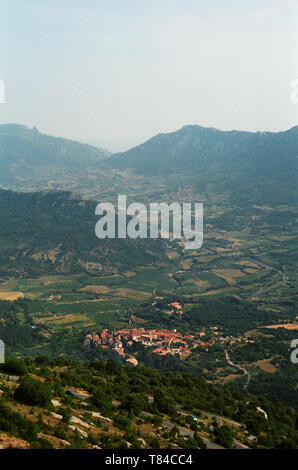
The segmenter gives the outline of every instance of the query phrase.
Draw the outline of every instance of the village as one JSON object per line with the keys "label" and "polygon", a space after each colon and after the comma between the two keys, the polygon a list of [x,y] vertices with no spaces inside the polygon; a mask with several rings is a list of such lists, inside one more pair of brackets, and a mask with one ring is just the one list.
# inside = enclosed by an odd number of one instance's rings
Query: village
{"label": "village", "polygon": [[218,332],[218,327],[214,326],[205,331],[199,331],[193,334],[183,335],[175,329],[171,330],[164,329],[160,330],[150,329],[150,330],[135,328],[126,328],[115,330],[110,330],[106,328],[97,333],[87,334],[84,341],[85,345],[90,345],[113,351],[123,358],[126,362],[135,366],[139,364],[136,357],[137,353],[129,353],[129,349],[136,343],[140,343],[146,348],[150,349],[150,353],[161,356],[172,355],[177,355],[182,359],[190,355],[192,351],[200,346],[206,348],[210,347],[216,343],[224,345],[242,341],[242,338],[233,338],[229,336],[223,336]]}
{"label": "village", "polygon": [[128,354],[124,351],[135,343],[140,343],[147,348],[152,348],[151,353],[163,356],[170,354],[172,355],[179,354],[181,358],[189,354],[191,350],[199,346],[209,346],[213,344],[214,338],[206,343],[200,339],[206,335],[203,331],[194,335],[183,335],[175,330],[151,330],[132,328],[133,329],[126,328],[112,331],[105,329],[97,334],[88,334],[85,338],[85,344],[91,344],[106,349],[110,349],[114,351],[122,357],[129,363],[136,366],[139,362],[133,354]]}

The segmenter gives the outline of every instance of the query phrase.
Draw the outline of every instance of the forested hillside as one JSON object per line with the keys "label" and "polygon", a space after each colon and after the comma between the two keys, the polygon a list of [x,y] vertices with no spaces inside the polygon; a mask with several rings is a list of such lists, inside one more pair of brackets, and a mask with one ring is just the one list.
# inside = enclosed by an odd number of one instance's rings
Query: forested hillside
{"label": "forested hillside", "polygon": [[49,192],[27,193],[22,194],[0,189],[0,278],[10,277],[33,276],[52,273],[70,273],[74,274],[79,272],[102,273],[111,273],[116,272],[121,268],[129,269],[130,267],[150,265],[165,258],[163,245],[160,240],[153,240],[109,239],[99,240],[95,234],[95,225],[98,219],[95,215],[96,201],[83,199],[76,195],[66,192]]}
{"label": "forested hillside", "polygon": [[[0,378],[0,389],[2,393],[0,400],[0,440],[2,447],[9,446],[14,438],[14,447],[49,448],[184,448],[188,449],[201,448],[294,448],[298,445],[297,426],[298,412],[279,403],[244,395],[238,392],[220,389],[208,384],[197,377],[179,373],[166,373],[162,375],[153,369],[117,365],[114,361],[92,361],[84,364],[59,357],[51,361],[44,357],[22,361],[8,359],[2,370],[6,375]],[[14,374],[13,379],[8,374]]]}

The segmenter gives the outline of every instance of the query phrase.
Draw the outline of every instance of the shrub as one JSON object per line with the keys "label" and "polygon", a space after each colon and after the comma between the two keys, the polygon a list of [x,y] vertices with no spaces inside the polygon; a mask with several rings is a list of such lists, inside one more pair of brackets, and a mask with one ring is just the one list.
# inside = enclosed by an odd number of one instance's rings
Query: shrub
{"label": "shrub", "polygon": [[28,440],[28,441],[36,439],[38,429],[36,425],[30,421],[26,419],[23,415],[17,412],[12,411],[4,402],[0,400],[0,429],[7,432],[22,438]]}
{"label": "shrub", "polygon": [[30,447],[33,449],[53,449],[53,445],[47,440],[43,438],[41,438],[37,440],[32,442],[31,443]]}
{"label": "shrub", "polygon": [[24,361],[16,359],[17,358],[7,358],[4,364],[1,364],[1,370],[8,373],[13,374],[20,376],[21,376],[27,373],[27,368],[24,362]]}
{"label": "shrub", "polygon": [[124,430],[129,431],[131,428],[131,420],[126,416],[120,413],[114,417],[113,421],[115,426],[122,430]]}

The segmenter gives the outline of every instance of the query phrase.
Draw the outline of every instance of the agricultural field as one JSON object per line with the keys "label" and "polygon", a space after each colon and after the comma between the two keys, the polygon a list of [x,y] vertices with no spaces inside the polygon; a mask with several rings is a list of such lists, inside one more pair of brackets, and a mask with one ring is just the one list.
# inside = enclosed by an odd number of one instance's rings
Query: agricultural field
{"label": "agricultural field", "polygon": [[[204,193],[198,191],[198,183],[189,175],[179,175],[181,184],[175,183],[175,175],[170,175],[167,181],[162,177],[154,177],[154,187],[149,177],[121,175],[115,171],[110,185],[100,199],[115,202],[116,181],[126,181],[129,202],[135,200],[146,203],[153,200],[182,201],[196,200],[205,202],[203,247],[197,251],[184,250],[184,240],[167,242],[159,246],[159,255],[152,258],[156,245],[149,246],[145,258],[142,245],[138,251],[138,261],[134,263],[133,240],[126,240],[126,247],[117,247],[111,262],[109,245],[98,254],[96,243],[92,239],[92,253],[88,247],[91,230],[86,234],[86,238],[74,240],[71,253],[66,246],[57,263],[50,259],[52,247],[40,268],[40,262],[33,264],[31,255],[21,259],[23,270],[31,274],[25,275],[19,270],[14,277],[2,274],[0,281],[0,301],[25,301],[28,314],[18,313],[17,318],[23,328],[36,328],[28,344],[12,344],[11,349],[21,355],[47,354],[52,357],[61,353],[77,359],[86,357],[83,340],[85,334],[107,328],[137,327],[175,329],[185,334],[216,326],[220,327],[222,334],[234,338],[243,337],[251,331],[255,354],[250,357],[247,345],[242,349],[230,339],[229,348],[233,361],[250,371],[252,378],[249,386],[252,392],[282,397],[292,403],[294,399],[290,393],[285,397],[281,385],[284,381],[293,392],[297,380],[297,372],[290,369],[289,346],[296,330],[261,328],[266,326],[297,323],[298,267],[297,245],[298,233],[291,206],[251,204],[249,209],[242,200],[234,203],[235,197],[227,191],[218,193],[206,183]],[[163,370],[184,370],[202,375],[210,382],[243,390],[246,380],[238,368],[227,363],[225,356],[227,343],[206,350],[200,350],[179,358],[153,358],[141,350],[141,363]],[[172,314],[169,305],[173,302],[180,302],[183,307],[183,315]],[[76,201],[63,196],[72,209],[72,213],[76,214]],[[273,335],[274,341],[267,343],[268,333]],[[98,257],[99,263],[93,263],[94,256]],[[58,212],[64,220],[62,207]],[[79,240],[80,252],[75,252]],[[87,213],[90,228],[94,229]],[[98,197],[95,190],[91,197]],[[69,252],[72,262],[68,262]],[[81,263],[82,255],[86,261]],[[57,213],[54,204],[52,210]]]}

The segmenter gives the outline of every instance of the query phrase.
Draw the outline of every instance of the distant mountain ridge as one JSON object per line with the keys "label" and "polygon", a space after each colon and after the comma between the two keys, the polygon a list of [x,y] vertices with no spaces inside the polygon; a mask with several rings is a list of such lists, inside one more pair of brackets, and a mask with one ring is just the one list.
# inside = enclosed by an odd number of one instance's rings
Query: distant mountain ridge
{"label": "distant mountain ridge", "polygon": [[39,132],[35,127],[31,129],[25,126],[17,124],[5,124],[0,126],[0,185],[7,186],[13,183],[15,179],[25,179],[35,174],[39,176],[43,174],[55,174],[63,172],[67,172],[78,171],[87,167],[90,168],[95,167],[104,159],[109,155],[109,151],[67,139],[50,136]]}
{"label": "distant mountain ridge", "polygon": [[185,126],[174,132],[156,135],[144,143],[125,152],[112,154],[104,150],[84,144],[39,133],[35,128],[31,129],[15,124],[0,125],[0,186],[21,191],[66,190],[92,197],[104,198],[110,201],[120,191],[129,196],[132,193],[142,198],[155,198],[155,186],[158,194],[162,193],[167,199],[176,187],[180,200],[186,190],[192,196],[198,191],[207,193],[210,201],[210,194],[230,194],[233,201],[241,199],[244,203],[253,196],[253,204],[294,204],[298,196],[298,126],[282,132],[262,132],[226,131],[194,125]]}
{"label": "distant mountain ridge", "polygon": [[298,126],[283,132],[262,132],[226,131],[194,125],[189,125],[171,133],[157,135],[144,143],[125,152],[114,154],[109,160],[109,164],[118,169],[133,169],[136,173],[152,175],[157,174],[165,174],[183,170],[196,171],[214,170],[231,171],[237,170],[253,172],[259,171],[273,173],[289,168],[293,171],[298,168]]}

